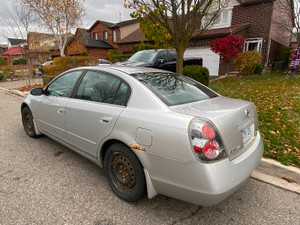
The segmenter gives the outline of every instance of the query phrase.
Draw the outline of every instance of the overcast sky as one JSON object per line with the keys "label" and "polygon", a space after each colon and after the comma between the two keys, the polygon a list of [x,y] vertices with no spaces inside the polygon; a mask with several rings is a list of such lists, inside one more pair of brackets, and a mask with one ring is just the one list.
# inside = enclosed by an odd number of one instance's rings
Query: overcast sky
{"label": "overcast sky", "polygon": [[[131,19],[130,14],[132,11],[123,7],[124,0],[85,0],[84,4],[86,12],[86,16],[82,18],[82,26],[80,26],[84,28],[88,28],[97,20],[103,20],[109,22],[117,22],[126,20]],[[1,9],[9,7],[14,3],[17,1],[15,0],[0,0],[0,5]],[[7,43],[7,40],[4,39],[0,33],[0,43]]]}

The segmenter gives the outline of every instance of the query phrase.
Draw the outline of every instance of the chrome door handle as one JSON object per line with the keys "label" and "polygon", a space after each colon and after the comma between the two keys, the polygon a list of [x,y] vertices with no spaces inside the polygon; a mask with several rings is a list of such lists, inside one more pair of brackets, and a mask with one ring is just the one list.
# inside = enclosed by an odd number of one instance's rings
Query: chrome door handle
{"label": "chrome door handle", "polygon": [[108,123],[112,122],[113,118],[111,117],[102,117],[100,121],[104,123]]}

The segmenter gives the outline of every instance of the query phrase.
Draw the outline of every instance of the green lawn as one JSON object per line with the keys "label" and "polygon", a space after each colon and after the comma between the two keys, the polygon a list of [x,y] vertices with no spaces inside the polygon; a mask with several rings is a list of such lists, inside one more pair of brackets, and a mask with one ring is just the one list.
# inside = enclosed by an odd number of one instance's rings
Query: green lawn
{"label": "green lawn", "polygon": [[233,98],[237,98],[251,101],[255,103],[258,112],[259,120],[259,127],[264,139],[264,144],[265,150],[263,155],[267,158],[272,158],[277,160],[286,165],[292,165],[300,167],[300,76],[298,75],[293,79],[289,79],[287,75],[283,73],[278,74],[267,74],[257,77],[250,78],[232,77],[210,82],[212,83],[208,86],[222,95]]}

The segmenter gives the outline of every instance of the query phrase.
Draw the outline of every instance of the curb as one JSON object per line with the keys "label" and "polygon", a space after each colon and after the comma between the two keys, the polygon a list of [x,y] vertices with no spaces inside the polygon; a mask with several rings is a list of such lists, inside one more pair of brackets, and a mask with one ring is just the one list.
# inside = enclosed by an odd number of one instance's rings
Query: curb
{"label": "curb", "polygon": [[27,95],[28,93],[17,90],[12,90],[0,87],[0,92],[3,92],[8,94],[12,94],[19,97],[23,97]]}
{"label": "curb", "polygon": [[284,189],[300,194],[300,169],[296,167],[283,165],[279,162],[271,159],[262,158],[260,163],[256,169],[252,174],[251,177],[258,180],[265,182]]}
{"label": "curb", "polygon": [[[271,159],[262,158],[261,161],[254,172],[251,175],[252,178],[259,180],[266,183],[294,192],[300,194],[300,169],[296,167],[283,165],[279,162]],[[0,87],[0,92],[5,92],[3,93],[11,94],[18,97],[23,97],[29,94],[16,90],[11,90],[4,88]]]}

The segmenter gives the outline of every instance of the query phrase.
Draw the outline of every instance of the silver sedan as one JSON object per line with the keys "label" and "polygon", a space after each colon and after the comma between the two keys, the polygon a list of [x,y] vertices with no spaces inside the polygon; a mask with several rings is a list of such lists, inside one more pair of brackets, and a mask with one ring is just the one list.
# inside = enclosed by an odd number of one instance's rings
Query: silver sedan
{"label": "silver sedan", "polygon": [[30,137],[36,137],[43,134],[57,141],[94,162],[104,169],[109,185],[117,196],[127,201],[138,201],[146,195],[151,199],[157,195],[161,194],[204,206],[215,205],[227,198],[231,194],[247,179],[258,164],[263,154],[263,142],[258,127],[257,115],[255,107],[251,102],[223,97],[199,83],[187,77],[164,71],[146,68],[106,66],[104,67],[86,67],[70,70],[57,77],[44,89],[38,88],[31,90],[30,94],[25,97],[21,107],[23,125],[26,132]]}

